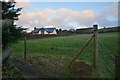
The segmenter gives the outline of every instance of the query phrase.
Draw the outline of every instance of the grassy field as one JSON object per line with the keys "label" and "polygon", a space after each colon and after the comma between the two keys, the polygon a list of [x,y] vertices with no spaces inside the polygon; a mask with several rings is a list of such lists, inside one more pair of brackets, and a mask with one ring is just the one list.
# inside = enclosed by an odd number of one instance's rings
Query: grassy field
{"label": "grassy field", "polygon": [[99,31],[118,31],[119,26],[117,27],[105,28],[99,29]]}
{"label": "grassy field", "polygon": [[[34,56],[35,57],[44,55],[49,56],[51,56],[59,58],[63,57],[67,60],[72,60],[80,49],[81,49],[88,40],[92,35],[93,34],[82,34],[78,35],[69,36],[61,37],[52,38],[32,40],[27,40],[27,57],[32,56],[32,57]],[[117,55],[118,53],[118,33],[106,33],[102,34],[98,34],[99,38],[98,40],[103,43],[106,48],[114,55]],[[83,53],[79,56],[77,60],[79,61],[83,61],[91,65],[92,65],[93,61],[93,56],[94,44],[93,39],[92,41],[86,48]],[[24,43],[25,42],[21,41],[17,43],[12,46],[14,50],[12,55],[15,56],[23,56],[24,54]],[[110,60],[110,56],[109,55],[104,48],[99,45],[99,53],[98,53],[100,61],[104,55],[102,55],[103,52],[107,53],[106,54],[109,58]],[[111,73],[108,71],[110,70],[104,69],[105,70],[107,75],[108,75],[107,77],[111,77]],[[108,62],[108,63],[105,62],[106,58],[103,59],[105,59],[104,62],[109,66],[112,64]],[[100,65],[102,65],[102,63],[103,62],[99,61],[99,67],[102,69]],[[101,77],[105,77],[101,72],[99,75]],[[105,71],[100,71],[103,72]]]}

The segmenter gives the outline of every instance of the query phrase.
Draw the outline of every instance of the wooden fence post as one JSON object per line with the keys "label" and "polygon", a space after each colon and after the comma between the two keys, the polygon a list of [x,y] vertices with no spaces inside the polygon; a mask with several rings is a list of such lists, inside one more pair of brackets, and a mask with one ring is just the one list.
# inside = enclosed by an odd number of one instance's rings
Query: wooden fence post
{"label": "wooden fence post", "polygon": [[93,65],[95,72],[96,75],[97,73],[97,66],[98,54],[98,25],[93,25],[94,29],[94,36],[95,34],[94,41],[94,52],[93,61]]}
{"label": "wooden fence post", "polygon": [[93,35],[84,46],[81,50],[80,48],[80,50],[75,57],[70,63],[68,66],[69,68],[70,66],[77,58],[83,51],[87,46],[94,37],[94,35]]}
{"label": "wooden fence post", "polygon": [[26,37],[25,35],[24,42],[24,59],[26,59]]}
{"label": "wooden fence post", "polygon": [[120,55],[117,55],[115,58],[115,60],[116,64],[115,62],[116,69],[116,80],[118,79],[119,80],[120,78]]}

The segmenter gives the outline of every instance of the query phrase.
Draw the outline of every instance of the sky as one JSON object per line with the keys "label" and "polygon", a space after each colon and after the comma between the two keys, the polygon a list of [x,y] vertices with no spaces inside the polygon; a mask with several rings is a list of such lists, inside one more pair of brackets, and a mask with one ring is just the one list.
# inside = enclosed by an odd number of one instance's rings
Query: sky
{"label": "sky", "polygon": [[54,27],[60,29],[67,29],[67,30],[71,29],[75,29],[82,28],[91,27],[95,24],[98,24],[99,28],[106,27],[113,27],[118,25],[118,6],[116,2],[33,2],[27,1],[29,2],[20,2],[16,3],[17,7],[23,7],[23,11],[22,9],[21,14],[19,17],[19,19],[16,23],[24,27],[28,27],[30,29],[28,29],[29,31],[33,30],[34,27]]}

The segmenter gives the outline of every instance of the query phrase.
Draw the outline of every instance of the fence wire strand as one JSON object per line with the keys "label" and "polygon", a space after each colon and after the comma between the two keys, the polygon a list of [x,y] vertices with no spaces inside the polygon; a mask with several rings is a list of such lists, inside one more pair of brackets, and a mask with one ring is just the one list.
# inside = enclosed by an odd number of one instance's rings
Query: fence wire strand
{"label": "fence wire strand", "polygon": [[[105,67],[107,67],[107,68],[110,72],[114,74],[114,73],[110,67],[104,62],[106,61],[102,61],[105,59],[101,59],[101,60]],[[101,55],[100,57],[102,57]]]}
{"label": "fence wire strand", "polygon": [[110,55],[112,57],[115,59],[115,55],[114,57],[111,52],[107,49],[101,41],[98,41],[98,43],[102,45],[107,51]]}
{"label": "fence wire strand", "polygon": [[[108,61],[110,61],[115,67],[115,62],[114,61],[110,59],[111,58],[107,56],[107,53],[106,55],[104,51],[101,51],[102,54],[104,54],[104,58],[105,56]],[[100,48],[101,50],[103,49],[101,48]]]}
{"label": "fence wire strand", "polygon": [[[111,52],[106,48],[102,42],[99,41],[98,43],[99,43],[99,46],[98,47],[99,47],[99,51],[98,52],[99,54],[98,55],[99,55],[99,63],[104,66],[103,67],[105,70],[104,72],[106,71],[106,73],[101,73],[104,74],[105,76],[104,76],[106,78],[106,77],[112,77],[115,76],[114,68],[115,68],[115,62],[114,61],[115,61],[115,56],[112,55]],[[106,70],[108,70],[111,73],[111,76],[107,76],[106,74],[108,74]],[[103,48],[108,52],[103,51]],[[112,57],[112,59],[109,58]],[[109,53],[108,55],[107,53]],[[104,47],[102,48],[102,47]],[[101,63],[101,62],[103,62]],[[112,66],[113,65],[113,66]]]}

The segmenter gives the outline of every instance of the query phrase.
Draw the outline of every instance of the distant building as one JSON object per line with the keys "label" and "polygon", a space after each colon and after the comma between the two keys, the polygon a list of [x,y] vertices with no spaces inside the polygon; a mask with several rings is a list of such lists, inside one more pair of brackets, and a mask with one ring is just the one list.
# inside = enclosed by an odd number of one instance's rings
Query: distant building
{"label": "distant building", "polygon": [[69,29],[69,31],[74,32],[76,30],[74,29]]}
{"label": "distant building", "polygon": [[34,27],[34,30],[30,33],[35,34],[43,34],[41,35],[48,34],[57,34],[56,28],[38,28]]}
{"label": "distant building", "polygon": [[62,32],[69,32],[67,30],[63,30]]}

